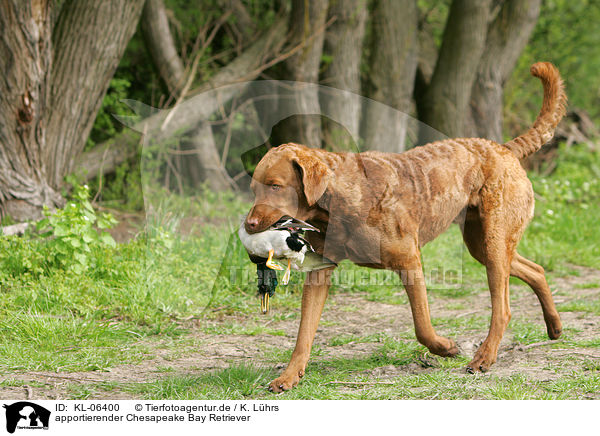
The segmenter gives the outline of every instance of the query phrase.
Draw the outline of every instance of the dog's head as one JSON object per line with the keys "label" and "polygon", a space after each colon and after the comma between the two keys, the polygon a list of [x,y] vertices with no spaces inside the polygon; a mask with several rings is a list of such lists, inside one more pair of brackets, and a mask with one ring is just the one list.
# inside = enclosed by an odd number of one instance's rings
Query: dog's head
{"label": "dog's head", "polygon": [[309,219],[316,204],[327,188],[330,178],[330,171],[328,166],[308,147],[290,143],[269,150],[257,165],[250,185],[255,195],[255,201],[245,221],[245,228],[250,233],[257,233],[265,230],[279,220],[282,216],[287,215],[303,220]]}

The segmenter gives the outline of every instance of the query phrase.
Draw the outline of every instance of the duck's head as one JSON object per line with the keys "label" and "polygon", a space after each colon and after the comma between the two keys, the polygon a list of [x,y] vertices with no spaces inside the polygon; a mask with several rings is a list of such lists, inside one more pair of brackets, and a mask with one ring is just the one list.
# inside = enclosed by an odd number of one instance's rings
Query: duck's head
{"label": "duck's head", "polygon": [[255,195],[255,201],[245,220],[245,228],[248,233],[256,233],[264,231],[285,215],[303,220],[307,220],[311,218],[318,200],[324,193],[330,180],[330,170],[308,147],[290,143],[269,150],[256,167],[250,186]]}

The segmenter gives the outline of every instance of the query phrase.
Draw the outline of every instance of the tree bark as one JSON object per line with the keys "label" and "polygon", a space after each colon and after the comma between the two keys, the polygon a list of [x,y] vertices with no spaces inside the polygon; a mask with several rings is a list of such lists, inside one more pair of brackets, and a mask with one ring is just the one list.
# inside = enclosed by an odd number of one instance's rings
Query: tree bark
{"label": "tree bark", "polygon": [[[306,44],[302,50],[284,62],[284,71],[282,79],[301,82],[317,83],[325,33],[324,28],[327,16],[328,0],[292,0],[292,7],[289,25],[289,32],[291,36],[289,47],[293,47],[302,43]],[[278,125],[278,131],[273,131],[273,136],[277,138],[277,142],[298,142],[315,147],[320,147],[322,139],[320,117],[316,116],[305,117],[291,117]],[[310,114],[321,115],[317,89],[310,92],[293,92],[302,89],[302,83],[296,83],[291,93],[282,92],[280,96],[280,106],[286,113]]]}
{"label": "tree bark", "polygon": [[170,30],[165,7],[162,0],[146,0],[143,10],[140,26],[146,47],[161,78],[172,95],[178,96],[185,83],[185,67],[177,51],[173,36]]}
{"label": "tree bark", "polygon": [[3,76],[0,82],[0,210],[2,214],[8,214],[18,221],[40,213],[42,204],[52,207],[62,205],[62,197],[46,178],[47,170],[43,152],[48,148],[44,117],[50,104],[50,90],[49,81],[52,61],[51,20],[49,2],[23,2],[18,0],[0,2],[0,27],[2,31],[0,38],[0,70]]}
{"label": "tree bark", "polygon": [[396,1],[376,0],[373,10],[373,33],[370,43],[370,69],[367,90],[367,96],[396,110],[389,109],[384,106],[372,104],[367,107],[362,126],[363,136],[367,148],[391,152],[400,152],[404,151],[408,116],[406,115],[410,110],[417,63],[417,30],[418,22],[416,0],[400,0]]}
{"label": "tree bark", "polygon": [[[336,18],[325,34],[324,52],[330,57],[331,61],[323,73],[322,84],[360,95],[360,66],[365,28],[368,13],[366,0],[331,0],[329,10],[329,18]],[[359,101],[348,94],[337,93],[333,96],[328,95],[326,90],[321,90],[321,100],[328,113],[333,114],[354,137],[359,137],[361,108]],[[325,142],[336,142],[340,136],[333,124],[324,122],[323,129]]]}
{"label": "tree bark", "polygon": [[0,70],[4,76],[0,83],[0,210],[18,220],[40,217],[43,204],[52,207],[63,205],[63,200],[58,191],[65,175],[71,171],[74,160],[83,148],[111,78],[128,41],[135,30],[144,0],[114,0],[99,2],[91,0],[68,0],[64,3],[53,31],[54,3],[49,0],[33,0],[29,2],[9,0],[0,3],[0,26],[3,30],[0,40]]}
{"label": "tree bark", "polygon": [[59,186],[64,176],[72,170],[75,159],[82,151],[111,80],[128,43],[135,31],[140,17],[144,0],[109,0],[99,2],[95,0],[67,0],[62,9],[52,38],[55,51],[51,85],[52,94],[51,107],[47,114],[47,129],[49,133],[49,142],[45,158],[46,162],[52,162],[53,170],[48,173],[49,180],[52,186]]}
{"label": "tree bark", "polygon": [[529,38],[539,16],[541,0],[507,0],[489,28],[484,52],[478,66],[477,75],[472,90],[470,108],[470,117],[466,128],[469,135],[487,138],[502,143],[503,139],[502,130],[503,88],[513,70],[518,59]]}
{"label": "tree bark", "polygon": [[491,0],[454,0],[451,5],[444,32],[442,43],[434,72],[427,90],[417,105],[420,120],[443,135],[437,135],[427,128],[421,129],[419,142],[428,142],[433,140],[442,139],[446,135],[452,137],[464,135],[465,115],[469,108],[470,97],[477,70],[485,45],[491,4]]}

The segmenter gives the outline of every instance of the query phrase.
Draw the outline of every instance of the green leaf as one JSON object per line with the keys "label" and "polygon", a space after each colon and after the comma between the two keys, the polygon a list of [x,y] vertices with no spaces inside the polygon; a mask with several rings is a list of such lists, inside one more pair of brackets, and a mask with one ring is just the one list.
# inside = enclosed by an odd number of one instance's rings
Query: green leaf
{"label": "green leaf", "polygon": [[94,235],[90,232],[94,232],[91,228],[90,231],[87,232],[82,235],[82,240],[87,244],[93,241],[98,237]]}
{"label": "green leaf", "polygon": [[75,238],[65,238],[65,241],[71,245],[72,247],[77,248],[81,247],[82,244],[80,240]]}
{"label": "green leaf", "polygon": [[116,247],[116,243],[112,236],[108,233],[107,232],[103,232],[100,236],[100,239],[102,243],[112,248]]}
{"label": "green leaf", "polygon": [[59,237],[65,236],[69,234],[69,226],[68,228],[66,224],[60,224],[56,225],[53,232],[54,236]]}
{"label": "green leaf", "polygon": [[78,262],[83,265],[87,265],[88,261],[88,259],[86,255],[85,254],[76,252],[76,253],[73,254],[73,256],[77,262]]}
{"label": "green leaf", "polygon": [[48,218],[44,218],[36,224],[36,228],[39,232],[40,231],[44,229],[49,226],[49,222]]}

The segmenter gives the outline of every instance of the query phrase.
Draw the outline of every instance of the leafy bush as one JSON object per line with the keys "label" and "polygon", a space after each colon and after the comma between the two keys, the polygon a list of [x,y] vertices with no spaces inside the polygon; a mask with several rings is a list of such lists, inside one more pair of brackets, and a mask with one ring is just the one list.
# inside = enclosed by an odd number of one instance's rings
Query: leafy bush
{"label": "leafy bush", "polygon": [[76,186],[72,200],[62,209],[51,212],[48,208],[44,209],[45,218],[37,224],[38,231],[43,231],[42,237],[52,236],[53,240],[49,244],[49,253],[56,265],[63,268],[68,268],[77,274],[81,274],[88,269],[91,251],[93,246],[104,246],[115,247],[116,243],[110,234],[106,232],[98,233],[94,227],[94,223],[101,229],[109,229],[117,222],[111,215],[105,213],[97,216],[89,200],[89,186]]}

